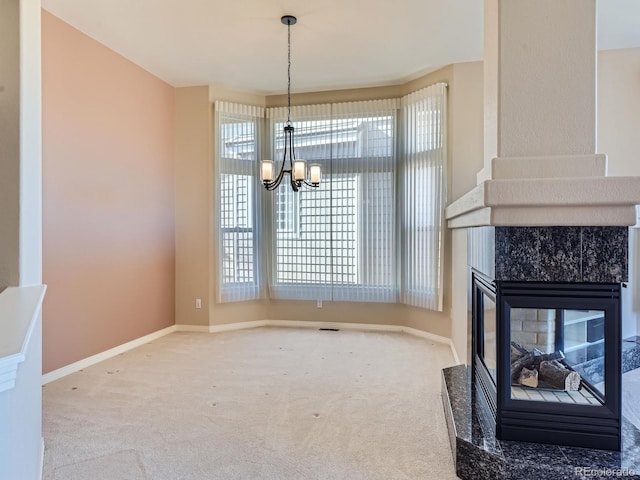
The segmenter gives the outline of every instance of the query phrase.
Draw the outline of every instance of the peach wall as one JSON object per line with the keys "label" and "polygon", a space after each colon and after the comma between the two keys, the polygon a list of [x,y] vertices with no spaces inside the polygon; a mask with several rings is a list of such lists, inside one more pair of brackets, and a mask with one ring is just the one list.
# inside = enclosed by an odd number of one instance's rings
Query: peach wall
{"label": "peach wall", "polygon": [[43,279],[49,287],[43,311],[43,373],[50,371],[174,324],[174,170],[173,161],[175,113],[174,88],[43,10],[42,21],[43,104]]}

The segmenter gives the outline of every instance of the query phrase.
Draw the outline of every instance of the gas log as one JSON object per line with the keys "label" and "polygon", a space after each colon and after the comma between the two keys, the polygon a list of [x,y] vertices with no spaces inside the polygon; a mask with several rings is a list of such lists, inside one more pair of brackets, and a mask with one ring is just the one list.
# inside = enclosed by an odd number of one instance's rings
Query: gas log
{"label": "gas log", "polygon": [[538,378],[539,374],[537,369],[530,370],[526,368],[523,368],[520,373],[518,381],[519,384],[524,386],[533,387],[533,388],[538,387],[539,382]]}
{"label": "gas log", "polygon": [[562,389],[566,391],[575,391],[579,390],[581,377],[577,372],[568,369],[563,365],[556,361],[544,361],[540,363],[539,370],[539,377],[542,380],[552,388]]}
{"label": "gas log", "polygon": [[576,391],[580,389],[581,378],[578,373],[568,368],[559,361],[565,358],[563,352],[543,353],[536,349],[529,351],[517,343],[511,342],[511,385],[521,385],[535,388],[540,387],[565,390],[566,391]]}

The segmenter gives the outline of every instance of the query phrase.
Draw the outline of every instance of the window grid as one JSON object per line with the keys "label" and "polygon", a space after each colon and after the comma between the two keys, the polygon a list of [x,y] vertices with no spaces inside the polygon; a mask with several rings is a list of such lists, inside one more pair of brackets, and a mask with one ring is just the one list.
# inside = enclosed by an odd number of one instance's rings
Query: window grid
{"label": "window grid", "polygon": [[251,217],[250,188],[252,179],[248,176],[226,174],[221,176],[221,224],[223,259],[222,258],[223,283],[241,283],[254,281],[253,229],[251,223]]}
{"label": "window grid", "polygon": [[[332,119],[308,119],[296,120],[295,150],[297,159],[303,159],[308,163],[319,163],[323,169],[323,179],[320,188],[291,194],[289,185],[281,187],[276,194],[276,215],[279,220],[286,209],[292,213],[292,205],[297,206],[298,229],[293,235],[278,228],[274,236],[274,291],[277,298],[320,298],[365,301],[397,301],[395,230],[396,226],[395,173],[395,110],[372,114],[335,113]],[[282,156],[282,144],[278,136],[283,124],[275,121],[272,126],[275,133],[274,158]],[[299,203],[292,202],[284,195],[292,195]]]}
{"label": "window grid", "polygon": [[[357,284],[357,224],[356,219],[357,175],[339,175],[325,179],[319,189],[312,191],[299,191],[299,231],[296,235],[286,231],[277,231],[276,236],[276,282],[286,284]],[[278,189],[277,196],[287,197],[288,184]]]}

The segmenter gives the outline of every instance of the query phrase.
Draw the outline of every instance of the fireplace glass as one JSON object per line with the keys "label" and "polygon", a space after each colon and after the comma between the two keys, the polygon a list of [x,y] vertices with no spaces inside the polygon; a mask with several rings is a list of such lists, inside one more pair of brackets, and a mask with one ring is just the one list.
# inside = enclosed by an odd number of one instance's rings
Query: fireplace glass
{"label": "fireplace glass", "polygon": [[494,301],[491,297],[484,295],[483,302],[484,315],[482,343],[482,360],[487,370],[494,383],[497,381],[496,375],[497,367],[497,363],[496,326],[496,306]]}
{"label": "fireplace glass", "polygon": [[529,441],[615,450],[620,449],[620,364],[621,360],[620,309],[620,284],[529,282],[497,281],[495,298],[497,327],[496,436],[504,440]]}
{"label": "fireplace glass", "polygon": [[510,308],[510,359],[511,399],[572,404],[602,406],[605,402],[604,337],[605,311],[601,310]]}

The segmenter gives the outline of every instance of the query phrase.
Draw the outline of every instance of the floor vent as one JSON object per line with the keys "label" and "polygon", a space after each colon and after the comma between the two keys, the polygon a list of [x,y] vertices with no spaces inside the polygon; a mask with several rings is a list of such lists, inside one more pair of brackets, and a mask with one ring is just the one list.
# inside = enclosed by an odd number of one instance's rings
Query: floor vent
{"label": "floor vent", "polygon": [[320,331],[338,331],[341,329],[335,328],[319,328]]}

